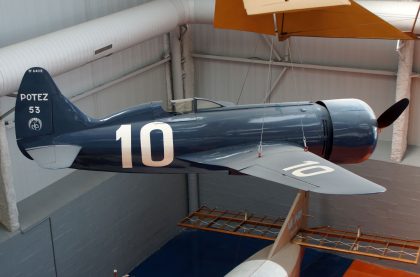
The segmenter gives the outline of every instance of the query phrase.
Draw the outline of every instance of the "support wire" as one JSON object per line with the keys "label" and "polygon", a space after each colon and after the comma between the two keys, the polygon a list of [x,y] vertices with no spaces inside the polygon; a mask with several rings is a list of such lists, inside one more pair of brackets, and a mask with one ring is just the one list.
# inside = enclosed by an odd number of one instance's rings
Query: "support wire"
{"label": "support wire", "polygon": [[[274,37],[272,37],[271,44],[269,62],[268,67],[268,71],[266,88],[266,92],[264,100],[264,105],[267,101],[269,102],[268,96],[271,91],[272,71],[273,54],[274,42]],[[264,108],[264,113],[263,115],[261,129],[259,146],[258,147],[258,157],[262,157],[262,147],[264,130],[265,120],[265,110]],[[275,15],[274,18],[275,20]]]}

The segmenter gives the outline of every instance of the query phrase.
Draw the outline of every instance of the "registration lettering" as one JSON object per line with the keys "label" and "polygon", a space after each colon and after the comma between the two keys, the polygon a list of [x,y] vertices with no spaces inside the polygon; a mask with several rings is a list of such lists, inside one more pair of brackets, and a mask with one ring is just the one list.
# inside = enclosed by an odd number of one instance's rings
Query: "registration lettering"
{"label": "registration lettering", "polygon": [[40,69],[29,69],[29,71],[28,69],[29,73],[42,73],[43,71],[43,70],[39,68]]}

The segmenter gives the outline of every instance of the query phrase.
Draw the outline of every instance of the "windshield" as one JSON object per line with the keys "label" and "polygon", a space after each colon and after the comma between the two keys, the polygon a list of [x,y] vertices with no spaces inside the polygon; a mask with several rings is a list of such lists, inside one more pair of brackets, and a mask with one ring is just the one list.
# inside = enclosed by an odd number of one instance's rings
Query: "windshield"
{"label": "windshield", "polygon": [[196,109],[197,111],[201,111],[213,109],[222,107],[224,106],[220,104],[206,99],[196,99]]}
{"label": "windshield", "polygon": [[224,105],[211,100],[200,98],[185,98],[187,99],[170,100],[170,101],[166,107],[162,105],[162,107],[165,111],[178,114],[185,114],[195,112],[205,111],[223,107],[226,105]]}

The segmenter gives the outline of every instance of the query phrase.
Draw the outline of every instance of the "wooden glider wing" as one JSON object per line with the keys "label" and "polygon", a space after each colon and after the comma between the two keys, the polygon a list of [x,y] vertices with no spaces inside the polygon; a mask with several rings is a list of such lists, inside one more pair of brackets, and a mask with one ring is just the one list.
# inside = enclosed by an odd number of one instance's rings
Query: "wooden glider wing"
{"label": "wooden glider wing", "polygon": [[350,0],[351,5],[344,5],[304,10],[281,12],[275,13],[276,21],[273,17],[273,13],[266,14],[248,15],[243,0],[216,0],[216,6],[214,24],[216,28],[240,30],[271,35],[276,35],[275,29],[278,30],[279,40],[292,36],[340,38],[358,38],[404,40],[414,39],[410,36],[402,32],[355,2]]}
{"label": "wooden glider wing", "polygon": [[355,227],[357,231],[341,230],[329,227],[309,227],[305,226],[307,215],[308,194],[299,192],[286,219],[282,218],[271,218],[267,216],[256,215],[252,213],[213,209],[203,206],[198,210],[191,213],[178,224],[181,227],[215,232],[244,237],[261,239],[275,242],[271,249],[271,254],[275,255],[280,246],[285,245],[281,242],[288,241],[293,235],[293,242],[302,246],[348,254],[352,254],[357,255],[412,264],[418,264],[420,257],[420,241],[388,237],[382,235],[368,234]]}
{"label": "wooden glider wing", "polygon": [[293,11],[313,9],[317,8],[337,6],[344,5],[349,5],[352,3],[348,0],[294,0],[290,1],[268,0],[243,0],[244,6],[248,15],[265,14],[265,13],[282,12]]}
{"label": "wooden glider wing", "polygon": [[264,146],[261,157],[258,154],[258,150],[256,145],[227,147],[201,152],[184,155],[177,158],[204,165],[218,166],[223,168],[232,169],[241,173],[253,176],[285,185],[302,190],[328,194],[366,194],[384,192],[385,188],[355,174],[310,152],[304,151],[301,147],[285,144],[278,144],[276,145]]}

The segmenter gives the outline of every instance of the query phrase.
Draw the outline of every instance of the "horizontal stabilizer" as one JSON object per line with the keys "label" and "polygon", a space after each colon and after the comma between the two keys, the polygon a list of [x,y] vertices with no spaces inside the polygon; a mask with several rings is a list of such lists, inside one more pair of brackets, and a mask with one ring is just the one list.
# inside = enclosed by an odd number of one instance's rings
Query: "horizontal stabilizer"
{"label": "horizontal stabilizer", "polygon": [[80,146],[72,145],[49,145],[45,146],[30,148],[26,149],[27,153],[35,160],[40,167],[48,169],[61,169],[70,167],[73,163],[81,148]]}

